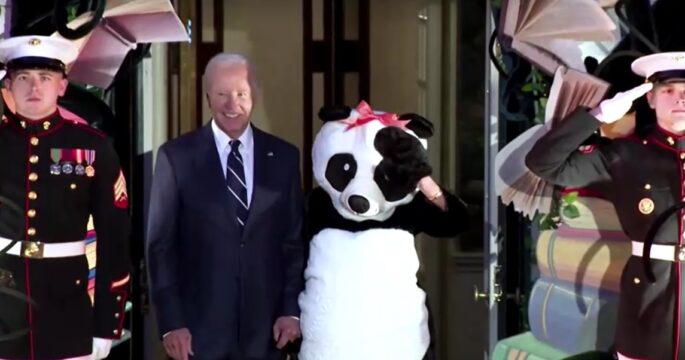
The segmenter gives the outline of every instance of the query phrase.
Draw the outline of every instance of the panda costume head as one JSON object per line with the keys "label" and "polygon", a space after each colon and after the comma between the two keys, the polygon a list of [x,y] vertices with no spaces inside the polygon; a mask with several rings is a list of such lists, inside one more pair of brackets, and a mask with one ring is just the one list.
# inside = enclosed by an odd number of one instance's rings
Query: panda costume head
{"label": "panda costume head", "polygon": [[416,186],[421,177],[430,175],[431,171],[427,161],[427,138],[433,134],[432,123],[415,114],[407,114],[400,116],[390,113],[373,111],[367,103],[362,101],[357,108],[341,107],[322,108],[318,116],[325,122],[317,135],[313,145],[312,154],[314,176],[319,185],[329,194],[333,205],[339,214],[346,219],[356,221],[374,220],[383,221],[391,217],[397,207],[411,202],[418,190]]}
{"label": "panda costume head", "polygon": [[307,201],[307,233],[309,241],[304,291],[299,295],[300,323],[303,339],[299,355],[301,360],[392,359],[421,360],[429,347],[430,339],[425,293],[416,282],[419,263],[414,236],[422,231],[435,236],[452,236],[460,230],[464,208],[457,198],[444,189],[446,209],[442,209],[417,189],[420,180],[432,174],[428,161],[426,139],[433,134],[432,123],[415,114],[398,115],[373,110],[363,101],[354,109],[347,107],[324,107],[318,114],[324,122],[313,144],[312,155],[314,176],[320,186],[312,190]]}

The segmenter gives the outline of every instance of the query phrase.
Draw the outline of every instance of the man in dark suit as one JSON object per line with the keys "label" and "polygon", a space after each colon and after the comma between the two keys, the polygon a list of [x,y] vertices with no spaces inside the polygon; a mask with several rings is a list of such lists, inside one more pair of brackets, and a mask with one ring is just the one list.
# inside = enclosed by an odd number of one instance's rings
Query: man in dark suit
{"label": "man in dark suit", "polygon": [[254,73],[247,59],[237,54],[219,54],[208,63],[205,72],[206,95],[213,117],[207,126],[164,144],[158,151],[151,195],[146,252],[150,274],[151,295],[166,353],[174,359],[281,359],[280,349],[300,336],[298,296],[303,287],[304,245],[301,232],[303,211],[298,148],[256,128],[250,121],[255,89]]}

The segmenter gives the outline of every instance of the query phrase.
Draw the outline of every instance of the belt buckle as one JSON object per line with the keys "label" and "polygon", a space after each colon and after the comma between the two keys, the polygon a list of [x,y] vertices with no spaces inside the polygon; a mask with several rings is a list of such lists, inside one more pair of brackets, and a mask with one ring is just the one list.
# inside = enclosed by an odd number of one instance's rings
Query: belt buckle
{"label": "belt buckle", "polygon": [[21,256],[32,259],[42,259],[44,251],[44,243],[31,241],[21,241]]}

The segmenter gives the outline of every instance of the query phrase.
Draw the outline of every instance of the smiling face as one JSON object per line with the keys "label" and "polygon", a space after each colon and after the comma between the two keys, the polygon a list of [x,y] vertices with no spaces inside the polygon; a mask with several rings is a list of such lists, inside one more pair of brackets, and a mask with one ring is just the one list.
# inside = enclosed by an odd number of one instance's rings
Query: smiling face
{"label": "smiling face", "polygon": [[245,64],[222,64],[215,67],[207,77],[207,97],[209,106],[214,119],[219,127],[232,138],[236,139],[243,133],[249,124],[250,116],[253,105],[253,95],[249,80],[249,67]]}
{"label": "smiling face", "polygon": [[673,82],[656,85],[654,89],[647,94],[647,99],[651,108],[655,110],[658,125],[668,131],[678,135],[685,134],[685,82]]}
{"label": "smiling face", "polygon": [[15,102],[16,110],[17,113],[29,119],[40,119],[50,115],[56,111],[58,98],[64,95],[68,82],[61,73],[48,70],[19,70],[11,72],[5,81],[5,87],[9,89]]}

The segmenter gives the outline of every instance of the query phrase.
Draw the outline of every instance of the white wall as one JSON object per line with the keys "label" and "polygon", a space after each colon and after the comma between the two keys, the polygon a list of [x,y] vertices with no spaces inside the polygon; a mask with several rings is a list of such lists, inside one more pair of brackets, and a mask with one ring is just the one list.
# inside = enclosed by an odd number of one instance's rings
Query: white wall
{"label": "white wall", "polygon": [[422,6],[423,0],[371,0],[370,6],[370,105],[374,108],[400,113],[407,112],[416,112],[418,101],[417,73],[418,45],[418,13]]}

